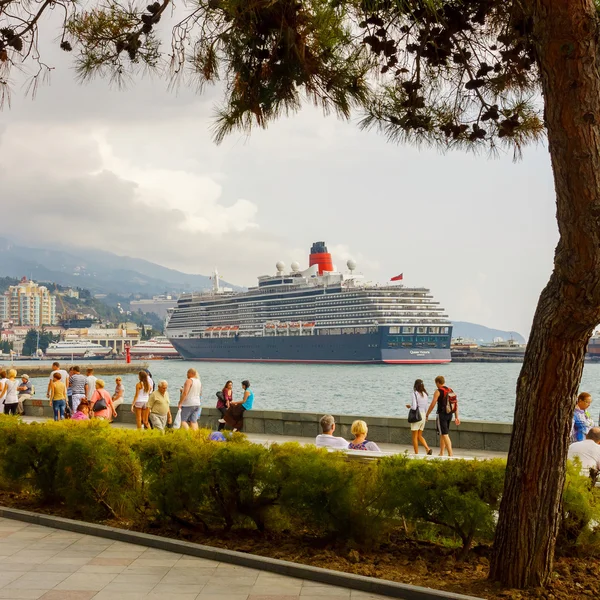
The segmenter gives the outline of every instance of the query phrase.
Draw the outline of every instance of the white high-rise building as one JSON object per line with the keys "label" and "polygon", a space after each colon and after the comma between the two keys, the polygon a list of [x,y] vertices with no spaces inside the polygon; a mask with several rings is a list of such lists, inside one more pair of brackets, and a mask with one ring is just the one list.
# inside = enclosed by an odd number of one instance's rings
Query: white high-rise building
{"label": "white high-rise building", "polygon": [[0,298],[0,320],[5,321],[11,321],[14,325],[37,327],[44,325],[53,325],[57,324],[56,303],[56,297],[44,286],[40,286],[34,282],[28,280],[24,277],[18,285],[10,287]]}

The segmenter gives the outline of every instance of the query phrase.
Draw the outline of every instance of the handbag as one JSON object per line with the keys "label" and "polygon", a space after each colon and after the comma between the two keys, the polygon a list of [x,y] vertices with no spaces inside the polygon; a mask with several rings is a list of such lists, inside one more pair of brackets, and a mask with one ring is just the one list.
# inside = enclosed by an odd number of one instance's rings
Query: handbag
{"label": "handbag", "polygon": [[[417,403],[417,407],[416,409],[412,409],[412,407],[409,411],[408,418],[408,423],[416,423],[421,421],[422,417]],[[416,393],[414,393],[415,395],[415,404],[416,402]]]}
{"label": "handbag", "polygon": [[92,409],[94,413],[99,411],[106,410],[108,407],[105,397],[101,393],[97,392],[95,392],[99,394],[99,399],[94,402]]}

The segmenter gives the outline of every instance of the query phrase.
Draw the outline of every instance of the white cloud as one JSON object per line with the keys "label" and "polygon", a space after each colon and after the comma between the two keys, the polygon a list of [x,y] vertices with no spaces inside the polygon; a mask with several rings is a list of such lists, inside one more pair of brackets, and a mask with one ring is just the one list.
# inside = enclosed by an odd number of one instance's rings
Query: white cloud
{"label": "white cloud", "polygon": [[493,161],[457,152],[441,156],[435,151],[388,144],[379,134],[360,132],[354,123],[344,123],[307,107],[299,116],[285,118],[249,136],[234,134],[218,147],[212,142],[210,128],[215,90],[200,98],[184,88],[176,95],[168,93],[162,80],[143,79],[124,91],[109,89],[104,80],[85,86],[76,85],[62,55],[57,56],[52,85],[41,89],[34,103],[14,94],[12,111],[4,111],[0,143],[1,206],[17,216],[28,215],[26,227],[4,224],[4,233],[38,246],[56,239],[56,227],[65,242],[141,257],[180,270],[207,274],[216,265],[226,280],[243,285],[254,285],[256,275],[273,271],[276,260],[306,264],[311,242],[327,241],[337,267],[344,268],[347,258],[354,258],[366,280],[383,281],[403,271],[406,284],[429,286],[452,318],[527,333],[540,291],[551,270],[553,250],[557,239],[553,185],[548,155],[543,147],[526,151],[522,164],[513,165],[510,156]]}
{"label": "white cloud", "polygon": [[248,200],[239,199],[229,206],[225,206],[219,202],[222,195],[222,186],[208,174],[177,169],[168,169],[145,166],[141,167],[116,155],[103,134],[97,133],[93,136],[96,141],[101,155],[103,168],[136,185],[135,200],[143,206],[179,211],[183,218],[179,226],[184,232],[201,233],[217,236],[233,232],[241,232],[258,226],[255,220],[258,212],[257,206]]}

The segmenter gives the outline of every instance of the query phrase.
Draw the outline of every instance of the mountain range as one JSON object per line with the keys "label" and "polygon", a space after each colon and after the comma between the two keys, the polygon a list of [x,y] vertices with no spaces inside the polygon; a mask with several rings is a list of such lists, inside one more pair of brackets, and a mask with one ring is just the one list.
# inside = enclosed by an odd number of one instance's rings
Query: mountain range
{"label": "mountain range", "polygon": [[[56,248],[36,248],[16,244],[5,238],[0,238],[0,275],[19,278],[25,276],[36,281],[54,282],[64,286],[85,288],[96,294],[113,294],[125,297],[132,295],[149,295],[195,291],[210,288],[212,283],[209,277],[201,274],[188,274],[141,259],[118,255],[105,251],[81,248],[74,249]],[[453,337],[461,337],[475,340],[479,342],[492,342],[495,338],[512,339],[523,344],[525,340],[519,333],[494,329],[468,322],[454,321]],[[222,281],[223,285],[237,289],[243,288]]]}
{"label": "mountain range", "polygon": [[[211,287],[212,283],[208,276],[197,274],[189,274],[167,268],[145,260],[117,255],[111,252],[82,248],[72,249],[59,249],[37,248],[18,245],[5,238],[0,238],[0,275],[14,277],[26,276],[36,281],[50,281],[66,286],[81,287],[89,290],[93,293],[114,294],[125,296],[141,294],[149,295],[199,290]],[[226,282],[221,282],[225,286],[240,289]]]}
{"label": "mountain range", "polygon": [[517,332],[500,330],[468,322],[454,321],[453,328],[452,337],[456,338],[460,337],[476,341],[480,343],[489,343],[493,342],[495,338],[501,338],[504,340],[512,339],[519,343],[525,343],[524,337]]}

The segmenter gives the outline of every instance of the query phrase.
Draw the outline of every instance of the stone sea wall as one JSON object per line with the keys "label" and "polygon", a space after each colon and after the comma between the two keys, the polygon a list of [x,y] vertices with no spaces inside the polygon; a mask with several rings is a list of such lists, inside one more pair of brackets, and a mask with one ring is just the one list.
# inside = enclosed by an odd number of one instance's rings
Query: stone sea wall
{"label": "stone sea wall", "polygon": [[[320,432],[319,423],[322,413],[271,411],[253,410],[246,413],[244,424],[245,432],[274,436],[314,437]],[[512,427],[511,423],[496,423],[484,421],[462,421],[460,426],[451,425],[451,437],[454,447],[463,449],[508,452]],[[353,421],[359,419],[366,421],[369,427],[369,439],[378,443],[411,444],[410,425],[405,418],[389,417],[368,417],[356,415],[334,415],[337,424],[336,433],[346,438],[351,438],[350,428]],[[33,399],[25,402],[25,415],[52,418],[52,411],[47,400]],[[216,408],[203,407],[200,422],[201,427],[216,429],[220,415]],[[123,404],[118,410],[118,417],[116,422],[135,423],[130,404]],[[435,422],[432,420],[426,424],[425,434],[431,445],[435,445]]]}

